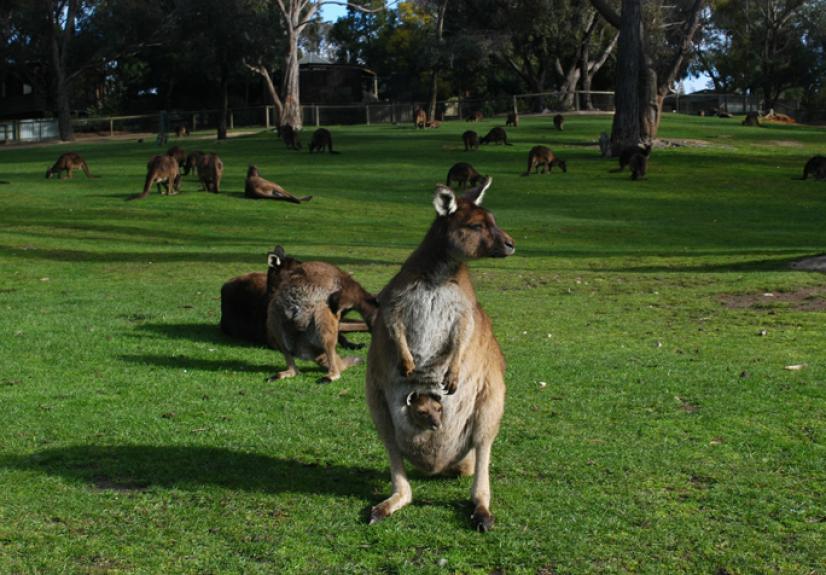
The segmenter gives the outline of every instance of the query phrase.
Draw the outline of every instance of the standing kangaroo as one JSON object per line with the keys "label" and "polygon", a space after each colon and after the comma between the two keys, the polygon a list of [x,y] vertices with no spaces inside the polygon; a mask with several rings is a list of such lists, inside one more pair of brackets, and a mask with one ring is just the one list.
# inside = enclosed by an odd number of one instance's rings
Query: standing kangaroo
{"label": "standing kangaroo", "polygon": [[465,148],[465,152],[466,151],[479,148],[479,138],[478,133],[472,130],[468,130],[463,133],[462,137]]}
{"label": "standing kangaroo", "polygon": [[196,161],[197,174],[203,190],[215,193],[220,193],[220,184],[222,177],[224,166],[222,161],[218,155],[214,153],[205,153]]}
{"label": "standing kangaroo", "polygon": [[288,368],[272,376],[270,381],[292,377],[300,373],[294,359],[311,359],[328,370],[322,381],[331,382],[339,379],[342,371],[360,362],[360,358],[352,357],[340,358],[336,352],[341,317],[349,310],[355,309],[361,314],[368,326],[372,325],[377,309],[376,299],[350,276],[334,265],[319,261],[303,262],[286,255],[280,245],[269,255],[268,290],[270,297],[267,313],[267,331],[270,342],[283,353]]}
{"label": "standing kangaroo", "polygon": [[315,151],[324,152],[326,147],[330,154],[339,154],[340,152],[333,150],[332,137],[330,131],[324,128],[319,128],[313,133],[309,149],[310,154]]}
{"label": "standing kangaroo", "polygon": [[[46,172],[46,178],[49,179],[58,174],[61,180],[65,177],[71,178],[73,170],[81,169],[88,178],[94,178],[98,177],[91,174],[86,162],[78,153],[72,152],[68,152],[61,155],[53,165]],[[62,172],[66,172],[65,176]]]}
{"label": "standing kangaroo", "polygon": [[507,115],[506,126],[518,127],[519,123],[519,116],[517,112],[512,112]]}
{"label": "standing kangaroo", "polygon": [[[446,473],[475,474],[471,495],[474,508],[472,522],[476,529],[487,532],[495,521],[490,512],[489,464],[492,444],[497,434],[505,400],[505,361],[492,330],[491,321],[478,303],[466,262],[471,259],[509,256],[515,252],[513,239],[497,226],[492,213],[481,207],[482,198],[493,180],[485,178],[481,185],[458,198],[450,188],[437,185],[433,202],[437,216],[419,247],[410,255],[400,271],[381,292],[368,358],[366,394],[371,415],[389,456],[393,494],[371,509],[370,524],[382,520],[411,502],[412,492],[404,469],[404,458],[428,474]],[[412,424],[406,412],[409,394],[414,391],[443,387],[441,423],[437,429],[425,429]]]}
{"label": "standing kangaroo", "polygon": [[[158,192],[164,195],[173,195],[177,194],[180,188],[180,181],[181,177],[179,169],[179,163],[175,158],[169,155],[156,155],[147,164],[147,174],[144,188],[142,193],[131,196],[126,199],[131,200],[146,198],[149,195],[152,184],[157,184]],[[165,186],[166,192],[161,191],[162,182]]]}
{"label": "standing kangaroo", "polygon": [[804,166],[803,175],[801,179],[806,180],[810,174],[817,180],[826,179],[826,157],[817,155],[810,158]]}

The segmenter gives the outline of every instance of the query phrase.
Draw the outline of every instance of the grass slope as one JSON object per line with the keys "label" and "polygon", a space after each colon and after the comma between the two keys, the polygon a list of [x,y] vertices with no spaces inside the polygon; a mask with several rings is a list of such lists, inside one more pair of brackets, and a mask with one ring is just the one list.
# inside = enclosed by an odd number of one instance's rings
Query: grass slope
{"label": "grass slope", "polygon": [[[337,156],[290,152],[270,133],[220,142],[183,139],[183,147],[216,150],[227,165],[221,196],[199,192],[191,177],[180,196],[123,202],[141,188],[152,145],[125,142],[1,150],[0,231],[0,573],[767,573],[826,573],[826,341],[824,276],[787,270],[787,262],[826,250],[826,184],[796,181],[808,156],[824,150],[826,130],[802,127],[743,128],[733,120],[668,116],[661,137],[703,139],[708,145],[654,150],[647,180],[634,183],[588,145],[611,123],[608,117],[571,117],[560,134],[546,118],[529,118],[510,132],[514,147],[490,146],[465,154],[459,134],[470,126],[482,133],[495,124],[454,123],[420,133],[407,126],[334,127]],[[433,217],[430,193],[452,163],[463,159],[495,178],[485,203],[518,244],[515,257],[472,263],[476,286],[508,360],[508,401],[491,468],[496,529],[485,536],[469,530],[468,480],[412,476],[415,503],[376,527],[365,525],[365,510],[390,493],[386,456],[369,419],[363,396],[364,366],[353,368],[333,385],[317,385],[321,371],[305,363],[303,376],[277,384],[263,381],[284,364],[280,354],[228,340],[217,331],[220,284],[231,276],[265,267],[265,252],[278,242],[299,258],[329,260],[352,272],[369,290],[379,290],[420,240]],[[316,197],[304,206],[243,200],[243,177],[249,163],[296,194]],[[42,174],[59,153],[78,150],[102,179],[45,180]],[[529,147],[547,143],[570,165],[568,174],[522,178]]]}

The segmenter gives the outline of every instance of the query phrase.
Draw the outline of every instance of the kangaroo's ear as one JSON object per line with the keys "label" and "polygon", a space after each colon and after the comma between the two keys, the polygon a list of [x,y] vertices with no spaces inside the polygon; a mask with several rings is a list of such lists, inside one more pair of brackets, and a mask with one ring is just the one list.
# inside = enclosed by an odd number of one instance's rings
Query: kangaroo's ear
{"label": "kangaroo's ear", "polygon": [[458,207],[454,192],[448,187],[438,184],[437,185],[434,195],[433,204],[439,216],[446,216],[450,215],[456,211]]}
{"label": "kangaroo's ear", "polygon": [[492,183],[492,177],[486,175],[480,182],[478,186],[468,191],[463,197],[478,206],[481,205],[486,192]]}
{"label": "kangaroo's ear", "polygon": [[267,254],[268,258],[268,267],[273,268],[278,268],[281,264],[281,259],[274,253],[271,252]]}

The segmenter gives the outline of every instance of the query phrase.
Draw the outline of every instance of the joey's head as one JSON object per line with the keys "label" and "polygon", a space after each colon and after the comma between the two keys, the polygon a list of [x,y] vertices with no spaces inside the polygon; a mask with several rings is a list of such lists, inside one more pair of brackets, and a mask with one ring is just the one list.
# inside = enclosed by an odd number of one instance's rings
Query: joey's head
{"label": "joey's head", "polygon": [[421,429],[427,429],[436,430],[440,428],[442,424],[442,416],[443,408],[440,395],[435,393],[421,392],[415,391],[408,394],[406,398],[406,403],[409,417],[414,425]]}
{"label": "joey's head", "polygon": [[461,196],[457,196],[449,187],[437,185],[434,196],[433,203],[437,213],[437,217],[430,232],[435,235],[433,239],[443,245],[450,259],[461,261],[486,257],[504,257],[512,255],[515,251],[514,241],[508,233],[498,227],[492,212],[480,206],[485,194],[492,182],[492,178],[484,177],[478,185]]}

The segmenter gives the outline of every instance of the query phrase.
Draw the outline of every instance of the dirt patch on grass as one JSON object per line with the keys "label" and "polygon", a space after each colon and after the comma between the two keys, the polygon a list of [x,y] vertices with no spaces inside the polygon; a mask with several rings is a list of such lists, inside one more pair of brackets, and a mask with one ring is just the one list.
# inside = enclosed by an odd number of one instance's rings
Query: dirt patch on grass
{"label": "dirt patch on grass", "polygon": [[756,146],[763,147],[800,147],[803,145],[800,141],[790,140],[773,140],[762,143],[756,144]]}
{"label": "dirt patch on grass", "polygon": [[804,271],[817,271],[826,273],[826,255],[819,255],[821,256],[810,257],[791,263],[790,266],[792,269]]}
{"label": "dirt patch on grass", "polygon": [[762,311],[771,312],[779,310],[788,310],[812,312],[826,311],[826,288],[820,287],[809,287],[793,291],[775,292],[766,292],[754,294],[724,294],[719,297],[720,302],[728,308],[735,309],[750,309],[756,311]]}

